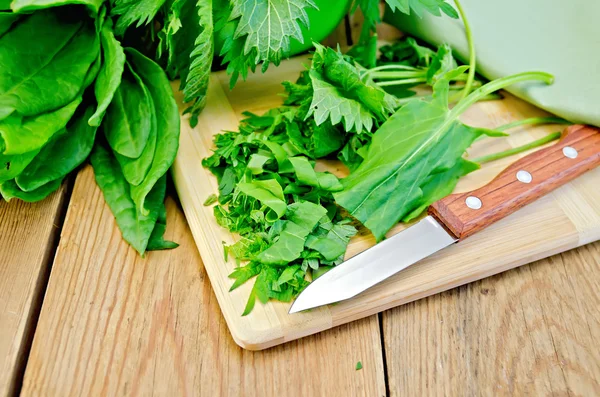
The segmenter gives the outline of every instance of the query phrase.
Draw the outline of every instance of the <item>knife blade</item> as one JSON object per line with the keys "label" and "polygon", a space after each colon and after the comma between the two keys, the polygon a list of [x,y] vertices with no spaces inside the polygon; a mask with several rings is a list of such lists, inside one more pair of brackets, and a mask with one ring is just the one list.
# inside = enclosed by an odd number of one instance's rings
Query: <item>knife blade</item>
{"label": "knife blade", "polygon": [[600,165],[600,129],[579,125],[566,128],[559,142],[522,158],[505,169],[490,183],[471,192],[450,195],[432,204],[429,209],[429,215],[414,225],[342,263],[309,284],[296,299],[289,310],[290,314],[352,298],[371,287],[442,249],[468,237],[584,173]]}

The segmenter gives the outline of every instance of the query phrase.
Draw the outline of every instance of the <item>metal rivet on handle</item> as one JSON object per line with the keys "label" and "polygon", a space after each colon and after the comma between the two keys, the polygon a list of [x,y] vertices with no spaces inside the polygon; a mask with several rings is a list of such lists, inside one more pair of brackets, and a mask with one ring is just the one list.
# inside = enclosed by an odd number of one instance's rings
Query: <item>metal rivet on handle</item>
{"label": "metal rivet on handle", "polygon": [[516,176],[519,181],[527,184],[532,182],[532,175],[528,172],[524,170],[521,170],[517,172]]}
{"label": "metal rivet on handle", "polygon": [[467,206],[468,207],[472,209],[477,210],[481,208],[482,207],[482,203],[480,199],[478,197],[472,196],[470,196],[466,198],[465,202]]}
{"label": "metal rivet on handle", "polygon": [[578,154],[577,150],[572,147],[566,146],[568,147],[564,147],[562,151],[563,151],[564,156],[565,156],[568,158],[573,159],[577,158]]}

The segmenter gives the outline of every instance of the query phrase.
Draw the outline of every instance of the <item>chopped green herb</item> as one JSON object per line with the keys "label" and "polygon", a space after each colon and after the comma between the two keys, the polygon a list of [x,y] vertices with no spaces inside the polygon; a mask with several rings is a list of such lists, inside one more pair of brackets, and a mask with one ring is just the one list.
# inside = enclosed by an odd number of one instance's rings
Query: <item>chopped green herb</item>
{"label": "chopped green herb", "polygon": [[356,365],[355,370],[361,370],[363,367],[361,361],[358,361]]}

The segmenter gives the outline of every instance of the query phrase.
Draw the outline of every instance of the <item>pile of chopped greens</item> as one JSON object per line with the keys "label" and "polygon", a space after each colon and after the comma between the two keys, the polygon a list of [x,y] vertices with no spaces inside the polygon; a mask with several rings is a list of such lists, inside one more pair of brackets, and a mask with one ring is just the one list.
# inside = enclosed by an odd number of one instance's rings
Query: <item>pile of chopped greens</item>
{"label": "pile of chopped greens", "polygon": [[[295,82],[283,82],[287,95],[283,105],[260,116],[248,113],[237,131],[215,135],[216,152],[202,163],[217,176],[219,183],[218,203],[213,207],[217,223],[240,236],[236,243],[225,247],[225,256],[236,258],[238,266],[230,276],[234,281],[232,290],[257,275],[244,314],[249,314],[258,299],[265,304],[270,298],[288,302],[312,280],[342,261],[348,244],[358,227],[366,227],[379,242],[393,226],[419,217],[429,205],[451,193],[460,178],[478,169],[480,164],[463,157],[468,147],[478,138],[506,136],[502,128],[491,130],[466,125],[459,120],[462,113],[478,101],[497,98],[494,93],[508,85],[531,80],[551,83],[553,76],[540,72],[527,72],[484,83],[471,72],[475,68],[473,56],[470,65],[458,66],[449,46],[443,44],[434,50],[421,45],[410,37],[372,51],[372,28],[367,24],[363,39],[346,54],[315,44],[311,65]],[[337,159],[347,167],[347,176],[340,179],[330,173],[318,171],[318,159]],[[439,8],[450,16],[457,16],[452,8]],[[212,205],[218,197],[211,197],[205,205]],[[541,119],[524,121],[534,123],[549,121]],[[359,7],[367,7],[370,2],[364,1]],[[500,152],[493,159],[508,155]]]}

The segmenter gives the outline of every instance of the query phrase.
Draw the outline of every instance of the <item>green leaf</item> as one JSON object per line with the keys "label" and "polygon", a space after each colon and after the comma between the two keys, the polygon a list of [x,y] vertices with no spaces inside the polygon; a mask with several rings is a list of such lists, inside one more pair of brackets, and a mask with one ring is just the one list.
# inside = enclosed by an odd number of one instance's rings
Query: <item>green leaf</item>
{"label": "green leaf", "polygon": [[238,267],[227,277],[235,279],[235,281],[231,287],[229,291],[233,291],[234,290],[259,273],[261,268],[259,264],[254,262],[252,262],[247,265],[242,267]]}
{"label": "green leaf", "polygon": [[479,164],[460,158],[455,165],[455,166],[446,171],[430,175],[424,182],[421,188],[423,192],[423,196],[420,206],[416,208],[402,219],[403,222],[409,222],[422,214],[427,208],[430,205],[436,201],[445,197],[453,192],[460,178],[480,168]]}
{"label": "green leaf", "polygon": [[24,117],[14,113],[0,122],[0,134],[4,143],[4,155],[11,155],[21,154],[41,149],[52,137],[56,133],[64,128],[75,112],[82,99],[83,98],[79,97],[64,107],[52,112],[44,113],[38,116]]}
{"label": "green leaf", "polygon": [[277,281],[277,285],[282,285],[294,279],[295,274],[300,270],[301,265],[292,265],[294,266],[290,266],[286,267],[279,277]]}
{"label": "green leaf", "polygon": [[265,164],[273,157],[258,153],[255,153],[250,156],[247,167],[253,175],[257,175],[262,173]]}
{"label": "green leaf", "polygon": [[166,186],[166,178],[164,177],[159,181],[148,196],[147,203],[148,214],[144,215],[136,207],[130,195],[130,186],[125,179],[116,160],[107,149],[98,143],[92,152],[91,160],[97,182],[104,195],[105,199],[113,214],[125,240],[136,250],[143,255],[147,248],[152,233],[155,228],[164,201]]}
{"label": "green leaf", "polygon": [[307,117],[314,115],[314,119],[317,125],[321,125],[329,119],[334,126],[343,120],[344,127],[346,131],[355,130],[360,133],[364,130],[368,131],[372,130],[374,117],[362,103],[356,100],[346,97],[333,85],[325,81],[323,76],[315,70],[311,70],[310,75],[313,91],[313,97]]}
{"label": "green leaf", "polygon": [[441,16],[442,12],[452,18],[457,19],[459,18],[457,11],[449,4],[444,0],[386,0],[387,5],[388,4],[392,11],[399,10],[405,14],[410,14],[411,10],[420,18],[422,18],[425,12],[430,13],[435,16]]}
{"label": "green leaf", "polygon": [[149,171],[140,185],[132,187],[131,195],[137,207],[144,214],[148,213],[144,203],[147,196],[156,184],[166,173],[174,161],[179,145],[180,123],[179,113],[170,84],[164,72],[158,65],[135,50],[129,48],[125,51],[131,56],[130,61],[148,89],[153,100],[157,123],[157,144],[153,161]]}
{"label": "green leaf", "polygon": [[209,206],[217,202],[218,199],[217,195],[213,194],[212,194],[210,195],[209,195],[203,204],[205,206]]}
{"label": "green leaf", "polygon": [[240,18],[235,33],[235,38],[245,36],[244,54],[248,54],[256,49],[254,63],[264,62],[263,71],[270,61],[278,65],[282,58],[289,55],[291,37],[303,43],[301,24],[308,27],[309,23],[307,10],[311,8],[317,8],[313,0],[258,0],[254,1],[232,0],[233,8],[229,20]]}
{"label": "green leaf", "polygon": [[[40,149],[29,152],[17,155],[5,155],[0,152],[0,183],[13,179],[17,176],[32,162],[35,157],[39,153]],[[0,144],[2,143],[1,136],[0,138]]]}
{"label": "green leaf", "polygon": [[214,50],[213,39],[213,23],[212,0],[197,0],[197,7],[198,21],[200,32],[194,43],[194,48],[190,54],[191,63],[184,84],[182,85],[185,102],[195,101],[192,105],[183,112],[185,113],[191,113],[193,127],[197,122],[197,115],[204,107],[206,103],[206,96],[209,82]]}
{"label": "green leaf", "polygon": [[93,111],[93,107],[88,106],[71,120],[63,133],[59,134],[46,145],[42,149],[32,162],[17,176],[16,181],[19,187],[25,191],[31,191],[39,188],[54,180],[63,178],[86,160],[92,149],[97,129],[88,125],[87,120]]}
{"label": "green leaf", "polygon": [[111,102],[121,82],[121,78],[124,70],[125,60],[125,54],[119,42],[115,37],[112,31],[111,25],[108,22],[103,25],[101,32],[102,65],[95,83],[94,90],[98,106],[95,112],[89,120],[89,124],[93,126],[99,126],[107,109]]}
{"label": "green leaf", "polygon": [[287,207],[281,185],[274,179],[267,180],[255,180],[249,183],[241,183],[237,185],[237,189],[241,192],[250,197],[252,197],[258,200],[264,205],[272,209],[267,214],[266,218],[271,222],[282,217],[286,211]]}
{"label": "green leaf", "polygon": [[163,250],[167,250],[177,248],[179,244],[164,239],[164,235],[166,230],[167,218],[167,213],[164,205],[160,208],[158,216],[157,221],[151,234],[148,243],[147,247],[147,251]]}
{"label": "green leaf", "polygon": [[327,172],[316,172],[306,157],[291,157],[287,160],[291,163],[299,182],[303,184],[316,187],[326,191],[339,191],[344,188],[335,175]]}
{"label": "green leaf", "polygon": [[71,4],[76,5],[85,5],[95,14],[97,15],[104,0],[14,0],[10,5],[14,12],[27,13],[48,8],[69,5]]}
{"label": "green leaf", "polygon": [[430,66],[427,71],[426,78],[427,76],[427,84],[431,85],[433,86],[437,80],[443,77],[447,73],[456,68],[457,66],[456,62],[452,54],[452,50],[449,45],[445,44],[440,45],[436,54],[432,58]]}
{"label": "green leaf", "polygon": [[289,205],[286,214],[286,218],[297,225],[308,230],[309,232],[312,231],[322,218],[327,214],[327,210],[323,206],[307,201],[303,201],[299,202],[296,202]]}
{"label": "green leaf", "polygon": [[134,159],[140,157],[147,143],[152,127],[152,116],[155,108],[149,91],[142,81],[128,68],[123,74],[120,85],[114,94],[113,98],[108,107],[105,115],[103,129],[108,142],[114,151],[124,156]]}
{"label": "green leaf", "polygon": [[[6,12],[0,11],[0,37],[8,31],[9,31],[13,24],[22,18],[22,15],[10,12]],[[10,9],[10,1],[7,2],[8,9]],[[1,0],[0,2],[0,10],[3,9]]]}
{"label": "green leaf", "polygon": [[[149,103],[151,104],[151,111],[148,115],[150,122],[150,126],[149,135],[145,146],[140,156],[134,159],[115,153],[115,155],[120,165],[126,179],[131,185],[136,186],[142,183],[148,172],[152,164],[155,154],[158,133],[157,129],[156,110],[151,96],[148,96]],[[128,68],[139,84],[143,85],[144,84],[140,78],[131,67],[128,63]]]}
{"label": "green leaf", "polygon": [[92,20],[88,18],[81,18],[64,11],[42,10],[24,18],[18,25],[0,37],[0,110],[2,114],[8,109],[12,109],[24,116],[32,116],[57,109],[71,102],[78,96],[91,65],[96,60],[99,50],[99,42]]}
{"label": "green leaf", "polygon": [[361,361],[358,361],[356,365],[355,370],[361,370],[363,367]]}
{"label": "green leaf", "polygon": [[4,200],[9,201],[13,198],[17,198],[27,202],[36,202],[44,199],[59,188],[62,182],[62,178],[48,182],[47,184],[41,186],[34,190],[28,191],[27,192],[20,189],[15,180],[9,180],[0,184],[0,193],[4,199]]}
{"label": "green leaf", "polygon": [[320,253],[327,261],[332,261],[345,254],[350,238],[354,236],[358,231],[352,226],[347,224],[337,223],[330,229],[326,235],[313,235],[309,236],[306,242],[306,247],[313,249]]}
{"label": "green leaf", "polygon": [[290,262],[299,258],[303,250],[305,241],[310,231],[309,229],[298,225],[292,222],[286,222],[278,240],[272,245],[257,256],[257,259],[262,263],[276,265],[285,265]]}
{"label": "green leaf", "polygon": [[382,239],[387,231],[402,219],[427,201],[422,189],[431,174],[444,171],[453,167],[473,141],[485,131],[465,126],[455,119],[449,117],[448,100],[449,81],[459,74],[464,73],[464,68],[459,68],[438,81],[434,87],[433,99],[429,102],[419,100],[410,102],[398,110],[374,135],[365,160],[356,170],[343,180],[344,190],[334,194],[336,201],[372,231],[378,241]]}
{"label": "green leaf", "polygon": [[151,23],[159,10],[165,2],[165,0],[116,0],[110,14],[119,16],[115,28],[117,34],[122,35],[128,27],[134,24],[138,27]]}

